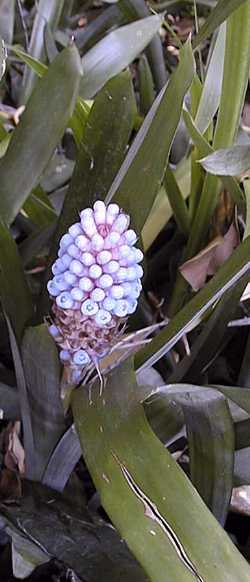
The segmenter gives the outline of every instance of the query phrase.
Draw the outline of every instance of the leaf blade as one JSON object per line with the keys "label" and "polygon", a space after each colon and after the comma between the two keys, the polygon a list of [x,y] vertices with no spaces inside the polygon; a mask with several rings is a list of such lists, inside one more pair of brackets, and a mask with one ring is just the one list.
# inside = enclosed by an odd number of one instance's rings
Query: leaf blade
{"label": "leaf blade", "polygon": [[[68,122],[74,106],[77,94],[81,70],[79,56],[73,45],[60,53],[36,87],[18,126],[15,131],[6,154],[0,164],[1,187],[0,192],[0,215],[8,224],[12,222],[32,189],[36,185],[41,174],[48,162]],[[31,130],[35,125],[35,132]],[[30,171],[26,172],[28,166]],[[29,166],[32,160],[32,167]]]}
{"label": "leaf blade", "polygon": [[197,48],[201,43],[204,40],[225,20],[232,14],[231,13],[247,1],[245,0],[219,0],[217,4],[211,12],[196,36],[193,39],[192,43],[194,48]]}
{"label": "leaf blade", "polygon": [[[91,402],[86,388],[74,391],[73,396],[73,415],[87,464],[101,496],[103,506],[150,578],[161,582],[166,581],[166,577],[173,582],[181,580],[189,582],[196,576],[197,580],[213,580],[220,570],[226,578],[226,567],[229,577],[234,576],[233,570],[238,562],[235,574],[245,582],[249,575],[249,568],[212,516],[207,510],[184,474],[150,430],[145,418],[142,407],[135,399],[137,389],[130,362],[127,361],[122,367],[117,368],[107,380],[107,384],[101,397],[98,383],[92,388]],[[172,534],[182,550],[185,560],[179,557],[174,546]],[[210,535],[216,544],[216,559],[214,549],[209,542]],[[194,525],[190,537],[190,523]]]}
{"label": "leaf blade", "polygon": [[119,28],[109,34],[100,41],[83,56],[82,63],[84,74],[80,86],[80,96],[84,99],[90,99],[104,86],[107,81],[118,74],[130,64],[135,58],[147,45],[159,29],[161,24],[161,17],[154,15],[137,21]]}
{"label": "leaf blade", "polygon": [[152,365],[168,352],[190,327],[191,324],[199,317],[220,297],[246,274],[250,269],[249,253],[250,251],[250,237],[248,237],[234,252],[218,272],[204,288],[184,306],[170,322],[167,327],[158,334],[147,347],[139,351],[135,359],[136,369],[142,369]]}
{"label": "leaf blade", "polygon": [[[195,68],[190,42],[188,41],[182,51],[180,58],[180,64],[167,85],[157,97],[137,135],[111,187],[106,199],[107,203],[113,198],[130,214],[138,232],[140,232],[145,222],[161,183],[168,158],[169,152],[179,119],[185,94],[193,79]],[[159,143],[159,135],[165,136]],[[152,144],[157,144],[157,148],[152,149]],[[144,196],[147,191],[147,198]]]}

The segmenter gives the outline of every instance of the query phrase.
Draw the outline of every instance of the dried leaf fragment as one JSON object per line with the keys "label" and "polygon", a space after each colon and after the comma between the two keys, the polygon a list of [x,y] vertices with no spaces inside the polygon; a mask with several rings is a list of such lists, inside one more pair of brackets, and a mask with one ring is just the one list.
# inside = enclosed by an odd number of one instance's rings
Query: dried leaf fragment
{"label": "dried leaf fragment", "polygon": [[214,275],[223,263],[229,258],[233,251],[238,245],[240,241],[238,232],[233,222],[224,237],[218,236],[215,238],[203,249],[194,257],[185,262],[179,269],[182,275],[195,291],[197,291],[204,286],[205,283],[208,276]]}
{"label": "dried leaf fragment", "polygon": [[20,474],[23,475],[25,474],[25,453],[20,439],[21,425],[20,420],[10,424],[8,428],[7,435],[7,442],[8,440],[6,455],[5,453],[4,461],[7,468],[14,471],[17,467]]}

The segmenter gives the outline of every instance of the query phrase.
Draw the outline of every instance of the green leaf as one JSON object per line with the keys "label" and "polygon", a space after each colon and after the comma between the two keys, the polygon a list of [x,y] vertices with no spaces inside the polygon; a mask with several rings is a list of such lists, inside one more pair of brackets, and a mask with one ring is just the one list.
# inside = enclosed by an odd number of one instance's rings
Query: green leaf
{"label": "green leaf", "polygon": [[223,526],[227,516],[228,508],[231,497],[233,481],[234,451],[234,426],[226,398],[215,389],[183,384],[169,384],[165,386],[157,387],[155,391],[151,391],[151,395],[146,402],[158,407],[162,415],[162,410],[171,406],[181,407],[184,413],[184,417],[187,427],[187,432],[190,462],[191,479],[201,496],[217,519]]}
{"label": "green leaf", "polygon": [[[222,147],[231,147],[236,137],[243,105],[248,82],[250,63],[250,37],[249,33],[250,19],[250,4],[249,0],[241,5],[227,20],[227,28],[222,90],[213,143],[213,148],[216,150]],[[207,174],[204,180],[198,206],[195,213],[189,238],[183,257],[183,262],[194,256],[201,249],[205,242],[213,214],[217,204],[220,191],[220,181],[217,177]],[[188,286],[182,275],[178,273],[177,280],[169,309],[169,317],[174,315],[185,301]]]}
{"label": "green leaf", "polygon": [[41,178],[40,183],[41,187],[48,193],[50,193],[64,186],[68,182],[69,182],[72,176],[75,164],[73,160],[69,159],[62,153],[56,152],[52,157],[49,162],[45,169]]}
{"label": "green leaf", "polygon": [[0,35],[0,82],[3,77],[5,73],[6,69],[7,52],[5,46],[5,44],[3,40]]}
{"label": "green leaf", "polygon": [[24,448],[25,454],[25,476],[28,478],[33,479],[36,472],[36,456],[35,451],[30,407],[28,397],[27,389],[22,360],[18,343],[10,321],[7,315],[5,315],[8,327],[10,343],[11,347],[18,391],[21,415]]}
{"label": "green leaf", "polygon": [[[249,33],[250,19],[250,0],[242,2],[237,2],[237,6],[242,5],[227,19],[227,31],[222,90],[219,109],[213,143],[213,148],[216,150],[223,147],[231,147],[236,137],[248,82],[250,63],[250,37]],[[197,253],[205,237],[209,227],[211,218],[216,206],[220,189],[220,185],[217,178],[208,175],[205,179],[198,208],[194,219],[186,253],[185,259],[192,257]],[[224,0],[221,1],[217,5],[225,4]],[[228,6],[231,3],[226,0]]]}
{"label": "green leaf", "polygon": [[233,176],[239,176],[247,172],[250,168],[250,146],[246,145],[236,145],[231,148],[220,149],[209,155],[203,158],[199,161],[205,170],[211,174]]}
{"label": "green leaf", "polygon": [[[12,133],[8,133],[0,142],[0,158],[3,158],[6,153],[7,150],[12,136]],[[0,65],[1,67],[1,63]]]}
{"label": "green leaf", "polygon": [[[168,223],[172,215],[172,210],[164,187],[162,185],[157,195],[151,210],[142,230],[142,238],[145,252],[150,246],[164,226]],[[188,158],[184,158],[175,171],[176,180],[185,200],[189,196],[190,190],[190,157]]]}
{"label": "green leaf", "polygon": [[15,13],[15,0],[0,0],[0,11],[1,15],[0,24],[0,35],[7,44],[11,44],[12,42],[14,29]]}
{"label": "green leaf", "polygon": [[194,48],[196,48],[209,36],[217,29],[219,25],[223,22],[231,15],[233,11],[240,7],[242,4],[247,3],[248,0],[218,0],[216,5],[210,14],[201,27],[197,35],[193,39],[192,43]]}
{"label": "green leaf", "polygon": [[[222,147],[231,147],[236,137],[248,82],[250,63],[250,37],[249,33],[250,19],[250,4],[249,0],[241,5],[227,20],[227,28],[222,89],[219,110],[214,134],[213,147],[216,150]],[[183,262],[195,256],[205,243],[213,214],[217,204],[220,191],[220,181],[217,177],[207,174],[204,179],[203,186],[198,205],[195,213],[189,238],[183,257]],[[184,303],[187,295],[187,283],[179,272],[169,308],[169,316],[173,316]]]}
{"label": "green leaf", "polygon": [[39,326],[26,328],[22,344],[22,356],[31,413],[33,431],[36,456],[36,462],[35,479],[40,481],[50,456],[59,439],[65,431],[65,419],[60,394],[60,365],[56,345],[48,332],[47,326],[43,324]]}
{"label": "green leaf", "polygon": [[57,216],[53,207],[50,202],[49,198],[45,191],[39,186],[34,189],[28,198],[23,206],[23,213],[27,215],[32,222],[39,227],[43,227],[52,223],[56,220]]}
{"label": "green leaf", "polygon": [[80,86],[80,96],[85,99],[89,99],[95,95],[105,84],[110,79],[119,73],[130,64],[147,45],[159,29],[162,21],[160,16],[154,15],[129,24],[111,32],[86,53],[82,60],[83,71],[84,73]]}
{"label": "green leaf", "polygon": [[[146,54],[150,67],[156,90],[158,93],[165,84],[167,80],[166,66],[162,41],[159,34],[156,34],[146,49]],[[144,0],[120,0],[118,6],[119,10],[127,21],[133,21],[139,18],[142,19],[150,15],[150,8]]]}
{"label": "green leaf", "polygon": [[75,109],[70,121],[70,127],[72,128],[77,146],[80,147],[81,142],[83,138],[84,132],[89,114],[91,109],[92,103],[91,101],[85,101],[79,97],[78,98],[76,104]]}
{"label": "green leaf", "polygon": [[185,402],[186,394],[195,394],[199,393],[202,397],[207,398],[206,393],[208,391],[214,390],[221,393],[228,399],[230,404],[230,400],[249,414],[250,412],[250,392],[245,388],[238,386],[210,385],[199,386],[193,384],[179,383],[177,384],[169,384],[166,386],[161,386],[157,391],[166,398],[172,400],[180,402]]}
{"label": "green leaf", "polygon": [[[46,57],[45,52],[45,45],[44,40],[45,30],[48,25],[53,30],[55,30],[60,18],[65,0],[40,0],[37,6],[37,10],[32,29],[28,53],[37,59],[44,61]],[[26,67],[22,82],[23,88],[20,99],[20,102],[26,104],[34,88],[36,81],[36,77],[32,71]]]}
{"label": "green leaf", "polygon": [[[143,397],[143,406],[148,421],[153,431],[165,446],[169,446],[179,435],[183,428],[184,424],[184,418],[182,408],[177,403],[165,398],[160,394],[159,398],[157,394],[159,385],[154,392],[151,386],[148,394],[145,394],[145,400]],[[149,373],[147,369],[146,374]]]}
{"label": "green leaf", "polygon": [[[192,140],[197,148],[200,155],[204,157],[214,153],[213,147],[209,144],[196,127],[194,122],[189,112],[184,109],[183,112],[183,117],[185,121],[186,126]],[[245,201],[244,196],[240,187],[236,180],[234,178],[227,176],[221,176],[222,182],[226,190],[228,190],[232,196],[234,201],[239,207],[244,208],[245,206]]]}
{"label": "green leaf", "polygon": [[81,448],[79,440],[75,430],[74,425],[72,425],[63,435],[60,439],[51,456],[42,477],[42,483],[59,491],[63,491],[73,471],[81,456]]}
{"label": "green leaf", "polygon": [[[88,49],[95,45],[102,37],[113,29],[123,24],[124,24],[122,15],[116,6],[110,6],[100,12],[100,14],[90,21],[87,25],[82,28],[78,28],[75,32],[76,44],[80,51],[86,53]],[[56,35],[57,40],[59,40],[58,33],[60,34],[60,39],[62,37],[59,30]]]}
{"label": "green leaf", "polygon": [[145,367],[151,366],[155,363],[173,347],[183,336],[193,323],[197,321],[207,310],[211,306],[229,289],[233,287],[250,269],[250,263],[249,259],[250,253],[250,237],[248,237],[236,250],[204,288],[195,295],[176,315],[160,333],[153,339],[149,345],[138,352],[135,359],[137,369],[141,369]]}
{"label": "green leaf", "polygon": [[230,334],[227,326],[230,320],[233,319],[235,311],[238,305],[243,292],[249,280],[249,275],[247,272],[233,288],[225,293],[220,300],[214,307],[208,319],[203,326],[200,333],[192,344],[191,353],[185,356],[175,368],[168,378],[168,383],[177,383],[181,381],[196,383],[204,381],[204,377],[210,365],[223,348],[226,342],[230,340]]}
{"label": "green leaf", "polygon": [[[79,97],[78,97],[76,101],[75,109],[73,114],[69,122],[69,126],[72,128],[77,145],[79,146],[83,135],[83,131],[91,108],[92,102],[90,101],[85,101]],[[31,70],[41,77],[48,71],[48,67],[42,63],[38,60],[32,57],[28,54],[20,47],[17,45],[15,45],[10,48],[20,59],[22,63],[23,62],[29,66]]]}
{"label": "green leaf", "polygon": [[169,166],[167,168],[164,177],[164,184],[169,201],[172,208],[175,219],[178,227],[181,233],[182,232],[187,238],[190,230],[190,219],[187,206],[180,189],[174,173]]}
{"label": "green leaf", "polygon": [[239,421],[234,424],[235,436],[235,449],[238,450],[250,446],[250,418],[246,418],[244,419]]}
{"label": "green leaf", "polygon": [[237,404],[239,406],[249,414],[250,414],[250,395],[249,390],[245,389],[247,388],[242,388],[238,386],[236,387],[217,385],[212,386],[212,388],[214,388],[219,391],[230,400]]}
{"label": "green leaf", "polygon": [[195,119],[195,124],[198,130],[203,134],[205,133],[213,119],[219,106],[222,86],[224,60],[226,36],[226,26],[224,23],[220,28],[208,66],[207,72],[198,107]]}
{"label": "green leaf", "polygon": [[[209,582],[226,579],[247,581],[249,577],[249,567],[212,515],[205,506],[188,479],[150,429],[145,417],[142,406],[136,399],[137,387],[130,361],[127,361],[108,376],[102,395],[98,381],[92,388],[91,392],[84,387],[74,391],[72,400],[74,421],[78,432],[86,462],[101,498],[102,505],[150,579],[159,582],[188,582],[194,579]],[[190,524],[192,524],[192,535],[190,535]]]}
{"label": "green leaf", "polygon": [[[248,333],[247,341],[246,341],[243,358],[242,359],[240,370],[238,377],[238,384],[243,387],[248,388],[250,388],[250,334]],[[250,234],[249,222],[249,220],[247,224],[248,226],[248,231]],[[250,197],[250,190],[249,192],[249,199]]]}
{"label": "green leaf", "polygon": [[11,50],[20,60],[29,66],[32,71],[36,73],[39,77],[41,77],[47,72],[48,68],[45,64],[41,63],[38,59],[35,58],[24,51],[23,48],[18,45],[12,45]]}
{"label": "green leaf", "polygon": [[38,483],[32,483],[22,480],[22,497],[18,504],[14,503],[8,505],[0,502],[0,514],[6,523],[8,532],[12,539],[20,541],[19,550],[24,559],[35,566],[50,559],[54,559],[64,565],[69,579],[76,581],[93,582],[148,582],[142,569],[129,552],[124,542],[113,528],[100,519],[93,519],[93,515],[85,507],[84,495],[75,486],[63,495]]}
{"label": "green leaf", "polygon": [[35,232],[30,234],[19,246],[20,254],[23,266],[23,267],[27,267],[32,259],[38,255],[42,251],[44,251],[44,254],[47,254],[47,250],[49,246],[50,240],[54,234],[55,228],[55,223],[50,223],[50,224],[40,229]]}
{"label": "green leaf", "polygon": [[7,223],[11,223],[14,219],[31,191],[36,185],[44,169],[48,163],[67,125],[75,104],[81,72],[79,56],[73,45],[60,53],[49,68],[48,71],[38,83],[35,89],[19,124],[14,133],[5,157],[0,161],[0,215]]}
{"label": "green leaf", "polygon": [[140,109],[143,115],[146,115],[152,105],[155,98],[155,93],[152,75],[151,72],[146,55],[143,54],[139,60],[138,73],[139,77],[140,97]]}
{"label": "green leaf", "polygon": [[244,485],[249,486],[250,480],[250,474],[249,470],[250,464],[250,448],[248,447],[236,452],[235,457],[234,481],[234,487],[238,487]]}
{"label": "green leaf", "polygon": [[250,235],[250,187],[248,179],[247,179],[245,180],[244,181],[244,188],[246,203],[246,214],[245,223],[244,238],[245,238]]}
{"label": "green leaf", "polygon": [[11,544],[12,562],[13,576],[19,579],[23,579],[30,576],[36,567],[48,562],[50,558],[49,554],[40,547],[32,542],[22,534],[12,529],[7,531],[10,533],[11,531]]}
{"label": "green leaf", "polygon": [[190,472],[192,482],[207,505],[219,522],[224,525],[226,520],[233,487],[234,449],[234,428],[232,419],[226,399],[221,394],[211,393],[207,392],[206,397],[199,396],[199,392],[195,395],[187,396],[183,405],[184,416],[186,421],[190,460]]}
{"label": "green leaf", "polygon": [[24,274],[21,262],[16,245],[9,231],[4,224],[0,220],[0,295],[3,308],[10,321],[19,344],[26,325],[33,318],[33,308],[31,296]]}
{"label": "green leaf", "polygon": [[7,420],[20,420],[20,410],[18,393],[16,388],[12,386],[7,385],[0,382],[0,419]]}
{"label": "green leaf", "polygon": [[106,199],[107,203],[114,197],[118,204],[130,214],[138,232],[140,232],[152,207],[155,197],[159,190],[167,163],[170,149],[179,122],[184,97],[192,81],[195,71],[195,64],[189,40],[180,52],[180,61],[178,67],[171,77],[169,82],[157,97],[136,137],[113,183]]}

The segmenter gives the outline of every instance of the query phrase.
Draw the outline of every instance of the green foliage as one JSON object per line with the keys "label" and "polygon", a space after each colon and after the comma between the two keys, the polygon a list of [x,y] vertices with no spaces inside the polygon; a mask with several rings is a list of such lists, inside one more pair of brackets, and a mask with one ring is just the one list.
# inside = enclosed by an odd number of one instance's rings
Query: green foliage
{"label": "green foliage", "polygon": [[[38,182],[55,149],[66,127],[74,107],[79,85],[81,69],[79,56],[74,46],[63,50],[55,60],[44,77],[39,82],[34,91],[24,114],[12,138],[5,156],[0,165],[1,181],[1,190],[0,213],[3,220],[10,224],[14,219],[33,188]],[[32,156],[32,165],[29,164]]]}
{"label": "green foliage", "polygon": [[170,149],[181,113],[184,97],[191,84],[195,72],[194,61],[189,40],[180,53],[180,63],[166,87],[160,92],[148,114],[129,151],[126,158],[111,187],[106,200],[109,201],[113,198],[131,215],[137,231],[139,232],[143,226],[151,209],[162,180],[167,163]]}
{"label": "green foliage", "polygon": [[[234,579],[247,580],[249,573],[249,567],[235,551],[230,541],[207,510],[185,476],[155,436],[146,421],[142,405],[138,400],[138,392],[131,362],[127,361],[110,375],[103,393],[100,397],[100,388],[98,379],[90,394],[84,388],[75,392],[73,398],[73,412],[84,455],[101,496],[101,502],[152,580],[166,581],[166,568],[170,580],[207,580],[212,582],[216,576],[218,580]],[[225,399],[219,396],[209,399],[209,405],[202,407],[202,420],[194,411],[196,421],[201,426],[209,415],[214,414],[213,407],[216,401],[224,404],[223,415],[216,409],[218,415],[213,424],[214,430],[219,432],[216,423],[220,423],[220,431],[230,451],[225,453],[231,456],[226,462],[232,465],[233,430]],[[213,469],[222,462],[219,452],[225,450],[220,439],[221,449],[216,440],[218,462],[214,462]],[[187,416],[193,401],[190,398],[185,408]],[[188,423],[190,433],[195,421]],[[217,486],[224,492],[223,484],[217,482]],[[211,449],[214,436],[210,434],[211,440]],[[196,444],[192,441],[192,453]],[[195,412],[198,404],[194,399]],[[190,526],[192,522],[192,535],[190,535]],[[216,543],[216,555],[213,549]],[[193,464],[196,459],[192,456]]]}
{"label": "green foliage", "polygon": [[[41,0],[27,19],[14,2],[0,2],[0,35],[9,45],[7,63],[3,45],[1,61],[0,162],[0,413],[4,420],[21,420],[21,441],[25,451],[25,478],[21,502],[7,505],[0,499],[0,511],[12,540],[14,574],[22,578],[51,557],[64,562],[73,575],[91,582],[116,580],[225,582],[249,580],[249,566],[224,530],[234,484],[250,483],[249,466],[240,459],[249,457],[250,396],[249,334],[238,333],[239,322],[250,324],[242,296],[250,277],[250,189],[246,178],[242,187],[241,180],[249,170],[249,138],[240,124],[248,81],[250,58],[250,1],[197,2],[198,15],[204,19],[196,34],[182,43],[176,64],[162,43],[164,16],[150,13],[150,2],[123,0],[101,7],[99,14],[81,30],[77,3]],[[46,285],[61,237],[83,209],[100,199],[118,203],[131,217],[131,221],[145,250],[143,291],[138,311],[128,323],[128,338],[123,337],[90,378],[72,387],[59,359],[56,345],[48,332],[50,306]],[[203,288],[194,293],[177,267],[188,258],[192,278],[195,268],[205,271]],[[83,477],[80,485],[74,468],[82,454],[97,492],[90,501],[91,513],[85,508],[90,496]],[[107,527],[96,511],[101,505],[117,530]],[[210,262],[217,248],[220,258],[212,270]],[[88,20],[94,8],[85,5]],[[226,237],[232,228],[235,242]],[[15,106],[25,103],[24,113]],[[75,35],[76,46],[68,40]],[[202,58],[196,60],[197,47]],[[129,547],[121,544],[119,534]]]}

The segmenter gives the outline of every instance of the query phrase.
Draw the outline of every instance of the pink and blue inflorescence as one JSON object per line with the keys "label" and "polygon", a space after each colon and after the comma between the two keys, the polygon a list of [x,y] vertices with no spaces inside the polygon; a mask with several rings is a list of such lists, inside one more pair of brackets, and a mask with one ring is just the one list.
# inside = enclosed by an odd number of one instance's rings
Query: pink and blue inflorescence
{"label": "pink and blue inflorescence", "polygon": [[143,258],[143,253],[135,245],[137,238],[135,231],[129,228],[130,218],[115,204],[106,205],[101,201],[96,201],[92,209],[88,207],[80,213],[80,221],[72,225],[61,239],[58,256],[52,267],[53,278],[48,282],[48,291],[54,303],[54,322],[48,329],[61,348],[60,357],[64,364],[83,368],[96,358],[107,352],[109,339],[114,334],[120,323],[136,310],[139,296],[142,288],[141,281],[143,270],[139,264]]}

